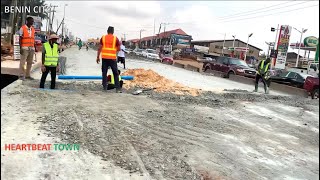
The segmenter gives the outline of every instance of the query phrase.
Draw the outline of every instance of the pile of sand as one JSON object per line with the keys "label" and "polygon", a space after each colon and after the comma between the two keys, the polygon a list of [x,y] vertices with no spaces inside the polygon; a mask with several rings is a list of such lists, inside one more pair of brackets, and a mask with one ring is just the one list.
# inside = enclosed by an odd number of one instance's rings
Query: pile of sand
{"label": "pile of sand", "polygon": [[165,92],[177,94],[182,95],[188,94],[189,95],[195,96],[199,95],[200,91],[200,90],[184,86],[178,83],[165,78],[165,77],[161,76],[155,72],[149,69],[150,70],[140,69],[130,69],[123,73],[123,75],[130,75],[134,76],[134,80],[129,81],[125,81],[124,87],[127,88],[135,87],[148,88],[155,88],[155,90],[153,91],[160,92]]}

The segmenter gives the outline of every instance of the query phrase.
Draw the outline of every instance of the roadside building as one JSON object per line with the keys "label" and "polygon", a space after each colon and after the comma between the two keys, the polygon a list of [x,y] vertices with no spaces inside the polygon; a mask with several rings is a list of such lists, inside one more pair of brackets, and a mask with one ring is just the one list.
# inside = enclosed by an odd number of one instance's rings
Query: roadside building
{"label": "roadside building", "polygon": [[[209,40],[195,41],[191,41],[191,47],[198,47],[200,46],[209,48],[208,53],[209,55],[218,56],[216,55],[225,56],[232,56],[237,58],[244,59],[244,54],[246,46],[246,43],[238,39],[232,40],[234,39],[228,39],[226,40],[215,40]],[[250,44],[247,45],[249,49],[247,53],[247,61],[254,57],[256,60],[259,56],[259,52],[263,50],[259,48]],[[225,48],[223,50],[223,43]],[[233,44],[234,42],[234,46],[233,48]],[[233,51],[232,49],[234,49],[234,53]]]}

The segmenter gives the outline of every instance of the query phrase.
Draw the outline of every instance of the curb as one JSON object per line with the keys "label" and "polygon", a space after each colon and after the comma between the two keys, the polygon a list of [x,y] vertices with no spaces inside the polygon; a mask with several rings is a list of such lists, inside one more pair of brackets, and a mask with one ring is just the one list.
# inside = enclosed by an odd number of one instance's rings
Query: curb
{"label": "curb", "polygon": [[177,62],[173,63],[173,66],[181,68],[185,68],[185,65],[184,64],[176,63]]}
{"label": "curb", "polygon": [[186,69],[191,71],[200,72],[200,68],[187,64],[189,65],[185,66],[185,70]]}

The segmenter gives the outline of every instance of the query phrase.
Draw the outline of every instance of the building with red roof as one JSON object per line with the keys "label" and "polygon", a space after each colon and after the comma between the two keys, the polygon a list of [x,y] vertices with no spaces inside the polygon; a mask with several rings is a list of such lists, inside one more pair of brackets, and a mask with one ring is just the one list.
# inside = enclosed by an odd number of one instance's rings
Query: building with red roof
{"label": "building with red roof", "polygon": [[128,42],[130,46],[138,46],[140,41],[141,47],[142,48],[152,48],[163,45],[171,45],[174,47],[180,47],[178,46],[185,47],[190,47],[192,36],[187,34],[183,30],[179,28],[179,29],[172,30],[163,32],[154,36],[149,36],[141,38],[141,42],[140,39],[134,39],[126,41]]}

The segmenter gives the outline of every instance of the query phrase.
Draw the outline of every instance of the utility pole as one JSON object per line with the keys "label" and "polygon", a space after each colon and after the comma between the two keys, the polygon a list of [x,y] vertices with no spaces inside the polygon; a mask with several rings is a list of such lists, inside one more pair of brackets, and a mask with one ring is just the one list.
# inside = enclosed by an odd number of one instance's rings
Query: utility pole
{"label": "utility pole", "polygon": [[63,44],[64,40],[64,31],[65,17],[65,7],[69,5],[67,4],[65,4],[64,7],[64,12],[63,19],[62,24],[63,22],[62,27],[62,39],[61,39]]}
{"label": "utility pole", "polygon": [[128,35],[124,33],[122,34],[124,37],[124,42],[126,39],[126,35]]}
{"label": "utility pole", "polygon": [[296,67],[298,67],[299,61],[300,52],[302,40],[303,34],[304,33],[309,29],[306,29],[302,28],[302,31],[300,31],[294,27],[294,29],[300,33],[301,33],[299,45],[297,57],[296,62]]}
{"label": "utility pole", "polygon": [[139,46],[140,50],[141,48],[141,35],[142,31],[146,31],[143,29],[141,29],[140,31],[140,35]]}
{"label": "utility pole", "polygon": [[235,46],[235,37],[237,36],[233,35],[231,36],[234,38],[233,43],[233,49]]}
{"label": "utility pole", "polygon": [[53,26],[54,16],[55,11],[56,13],[55,8],[59,6],[54,5],[56,6],[52,6],[53,10],[51,12],[51,7],[50,10],[50,15],[51,13],[52,12],[52,17],[50,23],[51,21],[50,26],[50,30],[52,30],[53,29],[52,24]]}
{"label": "utility pole", "polygon": [[248,38],[246,47],[245,54],[244,61],[246,61],[247,53],[247,48],[249,52],[248,46],[249,40],[249,38],[254,34],[252,33],[248,35]]}
{"label": "utility pole", "polygon": [[225,44],[226,32],[224,35],[223,47],[222,50],[222,56],[224,56],[224,48]]}

